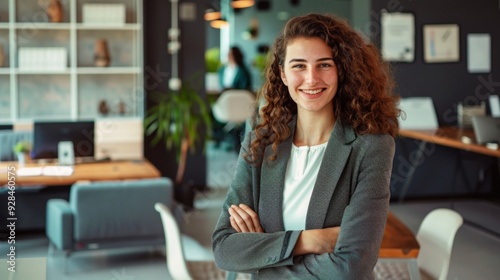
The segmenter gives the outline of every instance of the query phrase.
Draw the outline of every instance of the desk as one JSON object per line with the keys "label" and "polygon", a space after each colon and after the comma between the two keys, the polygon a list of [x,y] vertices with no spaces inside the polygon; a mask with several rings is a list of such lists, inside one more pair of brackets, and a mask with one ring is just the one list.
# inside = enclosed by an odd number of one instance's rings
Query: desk
{"label": "desk", "polygon": [[[45,229],[45,218],[46,202],[52,198],[61,198],[68,199],[69,195],[69,186],[78,181],[128,180],[147,178],[156,178],[161,176],[159,171],[148,161],[112,161],[110,162],[104,162],[82,163],[74,165],[73,173],[69,176],[16,176],[15,184],[16,190],[16,212],[19,216],[17,217],[23,221],[16,226],[16,230],[23,231],[41,230]],[[7,189],[1,187],[7,185],[8,181],[7,172],[7,167],[14,166],[17,168],[17,162],[0,162],[0,201],[7,201]],[[0,210],[0,218],[6,219],[7,215],[7,205],[5,208]],[[45,165],[32,163],[24,165],[27,167],[40,167]],[[3,233],[4,229],[0,229],[0,233]],[[48,163],[44,166],[50,166]]]}
{"label": "desk", "polygon": [[[474,133],[472,129],[466,129],[448,126],[443,126],[436,130],[400,130],[399,135],[403,137],[412,138],[421,141],[414,157],[418,159],[422,158],[426,144],[431,143],[462,150],[499,158],[500,160],[500,150],[492,150],[483,145],[477,144],[475,138]],[[411,164],[407,177],[403,185],[399,201],[403,201],[418,164]],[[492,185],[495,186],[500,181],[498,178],[498,165],[493,173],[493,178]],[[472,141],[469,144],[462,142],[462,137],[466,136]]]}
{"label": "desk", "polygon": [[[133,179],[154,178],[161,177],[160,173],[152,164],[147,161],[113,161],[109,162],[83,163],[74,165],[74,173],[70,176],[16,176],[16,187],[24,186],[37,185],[55,186],[70,185],[81,180],[97,181],[108,180],[122,180]],[[6,171],[8,166],[17,166],[17,162],[0,162],[0,186],[7,184],[7,175]],[[39,164],[26,164],[27,167],[44,166]]]}
{"label": "desk", "polygon": [[[400,130],[400,136],[411,138],[422,141],[421,142],[414,158],[421,158],[425,148],[426,143],[432,143],[457,149],[489,156],[498,158],[494,165],[493,163],[491,184],[492,190],[490,198],[497,199],[499,198],[500,192],[499,188],[500,186],[500,149],[494,150],[488,148],[484,145],[477,144],[475,138],[474,131],[471,129],[466,129],[447,126],[449,127],[440,127],[436,130]],[[411,164],[408,175],[403,185],[399,201],[402,202],[407,191],[415,171],[418,165]],[[477,223],[464,219],[464,222],[488,232],[492,233],[494,235],[499,236],[499,233]],[[471,143],[466,143],[462,142],[462,137],[465,136],[471,139]],[[452,200],[451,208],[453,209],[454,205]]]}
{"label": "desk", "polygon": [[391,213],[389,213],[379,254],[379,258],[412,258],[416,259],[419,253],[419,249],[420,247],[413,232],[405,225],[395,216]]}
{"label": "desk", "polygon": [[[423,142],[432,143],[463,150],[500,158],[500,150],[494,150],[486,148],[484,145],[476,144],[474,133],[472,129],[465,129],[453,127],[445,127],[443,126],[436,130],[400,130],[399,136],[411,138],[423,141]],[[463,136],[469,137],[472,141],[471,144],[467,144],[461,141]]]}
{"label": "desk", "polygon": [[[379,258],[376,266],[374,270],[377,279],[388,279],[385,277],[393,277],[389,279],[404,279],[409,276],[411,280],[420,280],[420,274],[417,261],[420,248],[415,236],[398,218],[391,213],[389,213],[380,250],[379,251]],[[384,263],[389,264],[389,268],[386,268]],[[399,269],[393,269],[397,267]]]}

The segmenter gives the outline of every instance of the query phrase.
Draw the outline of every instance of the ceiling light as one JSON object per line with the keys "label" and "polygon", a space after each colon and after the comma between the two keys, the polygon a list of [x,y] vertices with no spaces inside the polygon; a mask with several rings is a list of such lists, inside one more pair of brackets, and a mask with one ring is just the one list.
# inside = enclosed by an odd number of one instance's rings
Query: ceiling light
{"label": "ceiling light", "polygon": [[221,12],[213,9],[208,9],[205,11],[204,18],[207,21],[211,21],[216,19],[221,18]]}
{"label": "ceiling light", "polygon": [[212,20],[210,23],[210,25],[214,28],[215,28],[219,29],[228,25],[228,22],[226,20],[222,18],[217,18],[219,19]]}
{"label": "ceiling light", "polygon": [[253,6],[255,1],[253,0],[232,0],[231,5],[234,8],[245,8]]}

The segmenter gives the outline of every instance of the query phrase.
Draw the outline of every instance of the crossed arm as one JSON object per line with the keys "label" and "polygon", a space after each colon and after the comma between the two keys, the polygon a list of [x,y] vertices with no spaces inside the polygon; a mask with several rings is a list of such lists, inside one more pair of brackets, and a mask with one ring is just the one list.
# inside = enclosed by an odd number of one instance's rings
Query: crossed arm
{"label": "crossed arm", "polygon": [[[294,256],[297,256],[309,254],[320,254],[333,252],[335,247],[340,230],[339,226],[335,227],[320,229],[303,230],[300,234],[297,242],[294,248]],[[245,204],[238,205],[232,205],[229,209],[231,227],[239,233],[244,232],[262,233],[264,232],[259,220],[258,214]]]}

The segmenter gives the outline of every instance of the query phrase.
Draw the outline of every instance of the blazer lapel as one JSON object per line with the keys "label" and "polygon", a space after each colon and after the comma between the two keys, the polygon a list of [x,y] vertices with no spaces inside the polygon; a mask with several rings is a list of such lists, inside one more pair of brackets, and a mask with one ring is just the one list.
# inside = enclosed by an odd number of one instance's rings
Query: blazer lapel
{"label": "blazer lapel", "polygon": [[241,73],[240,67],[237,67],[235,73],[232,84],[233,89],[234,88],[238,88],[237,80],[238,82],[241,78],[240,79]]}
{"label": "blazer lapel", "polygon": [[306,229],[322,228],[328,211],[330,201],[337,186],[340,177],[349,158],[352,148],[350,144],[356,137],[354,132],[350,126],[343,127],[338,119],[336,124],[329,139],[321,165],[318,174],[309,205],[306,221]]}
{"label": "blazer lapel", "polygon": [[282,209],[284,185],[286,170],[291,151],[292,143],[295,127],[296,119],[290,123],[291,132],[291,136],[278,146],[278,158],[274,161],[264,161],[272,154],[272,150],[271,146],[266,147],[264,154],[264,160],[261,171],[261,186],[259,206],[259,218],[266,232],[284,231],[283,214]]}

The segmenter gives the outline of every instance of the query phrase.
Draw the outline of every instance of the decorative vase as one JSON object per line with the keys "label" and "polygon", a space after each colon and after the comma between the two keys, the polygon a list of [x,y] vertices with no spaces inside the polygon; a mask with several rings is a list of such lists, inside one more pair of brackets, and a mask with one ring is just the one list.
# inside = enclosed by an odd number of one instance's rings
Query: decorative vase
{"label": "decorative vase", "polygon": [[18,152],[17,155],[18,162],[19,166],[23,166],[27,163],[29,162],[29,153],[23,152]]}
{"label": "decorative vase", "polygon": [[106,115],[109,113],[109,107],[106,101],[105,100],[101,100],[99,103],[98,109],[101,114],[105,116]]}
{"label": "decorative vase", "polygon": [[59,0],[50,0],[47,6],[46,11],[49,18],[49,21],[55,23],[62,22],[63,14],[62,6]]}
{"label": "decorative vase", "polygon": [[110,62],[110,56],[107,41],[104,39],[98,39],[95,44],[95,58],[94,56],[95,62],[95,66],[100,67],[105,67],[109,66]]}
{"label": "decorative vase", "polygon": [[126,104],[122,99],[118,104],[118,111],[120,115],[125,115],[126,113]]}

